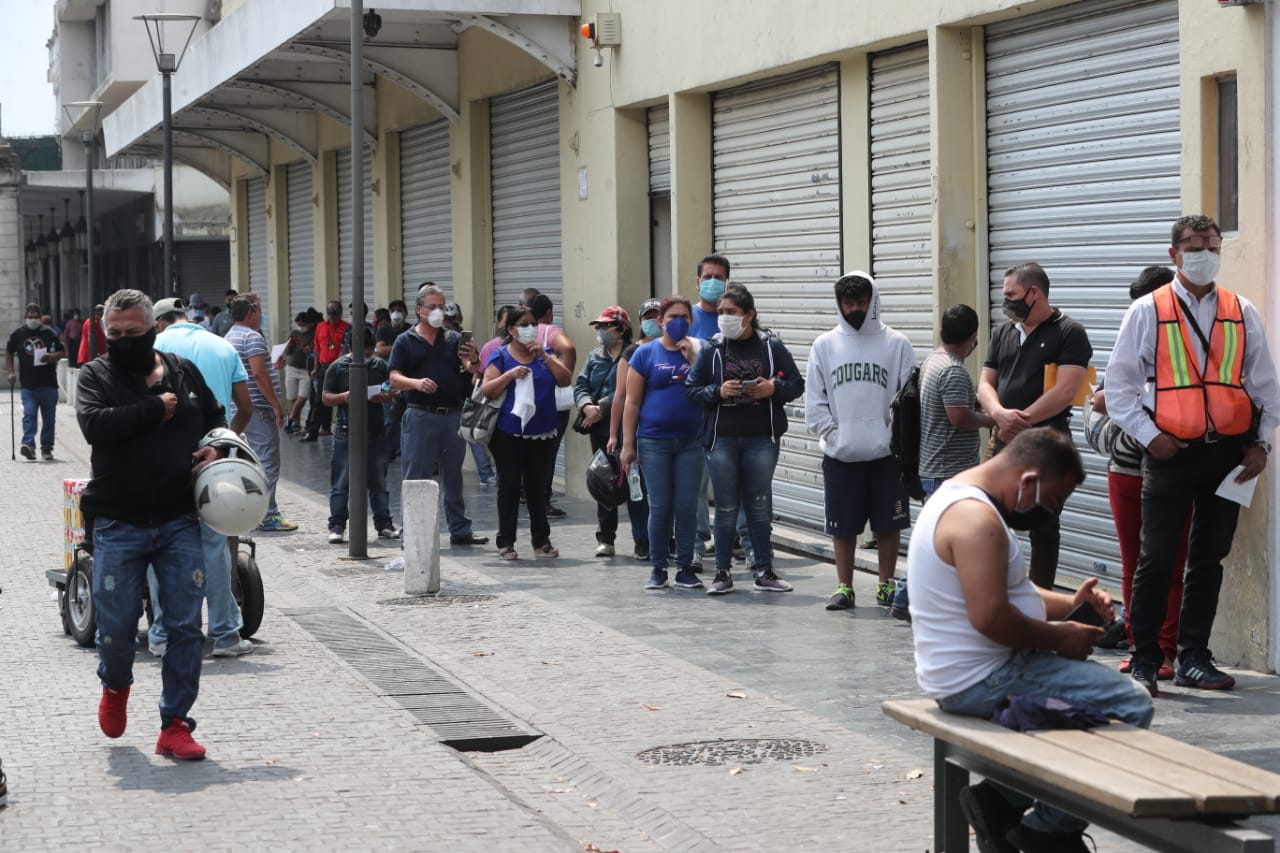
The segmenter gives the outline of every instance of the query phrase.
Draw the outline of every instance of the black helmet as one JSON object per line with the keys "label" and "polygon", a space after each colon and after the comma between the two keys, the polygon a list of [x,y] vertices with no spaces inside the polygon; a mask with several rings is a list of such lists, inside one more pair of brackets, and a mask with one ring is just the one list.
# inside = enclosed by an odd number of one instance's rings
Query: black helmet
{"label": "black helmet", "polygon": [[602,448],[594,455],[587,469],[586,480],[588,490],[592,497],[603,507],[610,510],[626,505],[629,494],[629,486],[623,474],[617,457],[607,454]]}

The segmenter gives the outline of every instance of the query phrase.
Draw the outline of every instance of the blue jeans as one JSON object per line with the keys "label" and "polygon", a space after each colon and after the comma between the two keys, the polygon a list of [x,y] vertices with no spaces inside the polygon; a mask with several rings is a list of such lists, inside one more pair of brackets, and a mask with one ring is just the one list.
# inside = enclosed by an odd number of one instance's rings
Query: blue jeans
{"label": "blue jeans", "polygon": [[472,535],[472,521],[467,517],[463,494],[462,469],[466,443],[458,434],[460,413],[440,414],[411,407],[406,410],[401,425],[402,476],[404,480],[431,479],[438,463],[442,496],[449,533],[452,538],[464,538]]}
{"label": "blue jeans", "polygon": [[943,483],[950,478],[932,478],[920,477],[920,481],[924,495],[924,500],[927,501],[940,486]]}
{"label": "blue jeans", "polygon": [[650,558],[653,568],[665,570],[668,566],[667,548],[663,546],[670,535],[674,518],[677,568],[682,569],[692,566],[698,502],[706,503],[705,480],[705,454],[698,438],[659,439],[642,437],[637,438],[638,457],[648,489]]}
{"label": "blue jeans", "polygon": [[[944,712],[983,718],[991,718],[997,702],[1006,697],[1041,692],[1054,697],[1093,704],[1108,716],[1132,725],[1149,728],[1154,712],[1152,701],[1146,690],[1128,676],[1095,662],[1070,659],[1047,652],[1026,649],[1015,652],[1010,660],[985,679],[958,693],[937,701]],[[1054,832],[1078,832],[1086,826],[1086,822],[1051,806],[1036,801],[1033,811],[1023,818],[1024,823],[1035,830]],[[998,785],[999,789],[1011,803],[1025,807],[1031,803],[1029,798]]]}
{"label": "blue jeans", "polygon": [[138,621],[143,612],[143,584],[148,563],[155,565],[159,599],[163,607],[162,619],[167,638],[167,650],[162,659],[162,692],[159,705],[162,729],[175,719],[185,720],[194,730],[195,722],[188,714],[198,694],[203,646],[201,611],[206,585],[198,519],[193,515],[170,520],[153,527],[142,527],[103,517],[95,519],[93,590],[97,624],[98,675],[103,685],[113,689],[131,687]]}
{"label": "blue jeans", "polygon": [[51,451],[54,446],[56,411],[58,399],[58,387],[53,387],[21,388],[21,398],[23,407],[22,430],[22,446],[34,446],[37,426],[37,413],[41,424],[40,445],[42,451]]}
{"label": "blue jeans", "polygon": [[469,446],[478,477],[482,482],[491,480],[495,475],[493,467],[489,458],[487,447],[481,445],[471,444]]}
{"label": "blue jeans", "polygon": [[269,485],[268,504],[264,520],[279,513],[276,497],[276,491],[280,466],[280,442],[279,433],[273,409],[254,407],[252,415],[243,430],[244,437],[261,461],[263,471]]}
{"label": "blue jeans", "polygon": [[[202,553],[204,557],[209,628],[208,633],[215,649],[230,648],[240,641],[239,631],[243,626],[241,610],[235,600],[232,585],[233,558],[227,536],[216,531],[201,522],[199,526]],[[148,642],[153,647],[167,646],[167,633],[164,626],[163,612],[154,565],[149,565],[147,571],[154,621],[148,632]]]}
{"label": "blue jeans", "polygon": [[719,436],[707,456],[710,476],[715,498],[715,558],[717,572],[729,572],[732,567],[732,545],[740,509],[745,515],[754,554],[754,569],[757,573],[771,570],[771,508],[772,482],[779,452],[778,444],[769,436],[745,437]]}
{"label": "blue jeans", "polygon": [[[392,523],[386,479],[389,456],[389,446],[384,436],[369,437],[366,463],[367,489],[369,505],[373,515],[375,530],[390,528]],[[329,529],[345,530],[349,516],[349,441],[346,429],[335,428],[331,467],[330,515],[328,521]]]}

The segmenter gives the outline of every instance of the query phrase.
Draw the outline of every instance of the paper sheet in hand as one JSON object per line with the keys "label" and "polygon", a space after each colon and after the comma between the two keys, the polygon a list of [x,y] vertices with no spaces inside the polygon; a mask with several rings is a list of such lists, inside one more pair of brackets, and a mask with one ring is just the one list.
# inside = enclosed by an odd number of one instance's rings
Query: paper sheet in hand
{"label": "paper sheet in hand", "polygon": [[278,361],[283,357],[287,343],[287,342],[272,346],[270,353],[270,360],[272,364]]}
{"label": "paper sheet in hand", "polygon": [[44,347],[39,346],[35,346],[32,351],[33,361],[35,366],[40,366],[44,363],[43,359],[48,352]]}
{"label": "paper sheet in hand", "polygon": [[1255,477],[1243,483],[1237,483],[1236,478],[1244,469],[1244,465],[1237,465],[1224,479],[1216,491],[1215,495],[1237,503],[1244,507],[1249,507],[1259,478]]}
{"label": "paper sheet in hand", "polygon": [[371,399],[381,393],[382,389],[381,384],[368,386],[367,391],[367,399]]}

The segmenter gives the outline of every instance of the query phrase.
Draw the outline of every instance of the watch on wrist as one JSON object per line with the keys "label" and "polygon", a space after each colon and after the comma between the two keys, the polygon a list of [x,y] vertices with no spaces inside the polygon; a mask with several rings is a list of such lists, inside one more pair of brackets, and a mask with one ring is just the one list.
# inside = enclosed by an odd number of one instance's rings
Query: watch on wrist
{"label": "watch on wrist", "polygon": [[1259,439],[1255,441],[1255,445],[1259,447],[1269,456],[1272,450],[1272,445],[1268,441]]}

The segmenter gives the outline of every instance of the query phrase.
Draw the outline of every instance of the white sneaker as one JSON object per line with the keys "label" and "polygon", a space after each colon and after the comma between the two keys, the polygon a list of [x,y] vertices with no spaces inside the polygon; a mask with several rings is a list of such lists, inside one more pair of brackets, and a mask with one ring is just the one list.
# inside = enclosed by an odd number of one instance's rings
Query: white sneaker
{"label": "white sneaker", "polygon": [[341,531],[331,530],[328,535],[328,544],[342,544],[344,540],[344,533]]}
{"label": "white sneaker", "polygon": [[167,644],[163,643],[158,644],[149,644],[148,650],[151,655],[158,658],[163,657],[166,651]]}
{"label": "white sneaker", "polygon": [[392,524],[377,531],[377,533],[379,538],[389,540],[397,539],[401,532]]}
{"label": "white sneaker", "polygon": [[253,644],[248,640],[241,638],[234,645],[222,648],[215,648],[212,653],[214,657],[236,657],[251,653],[254,649]]}
{"label": "white sneaker", "polygon": [[595,550],[595,557],[611,557],[615,556],[615,546],[611,543],[600,543]]}

